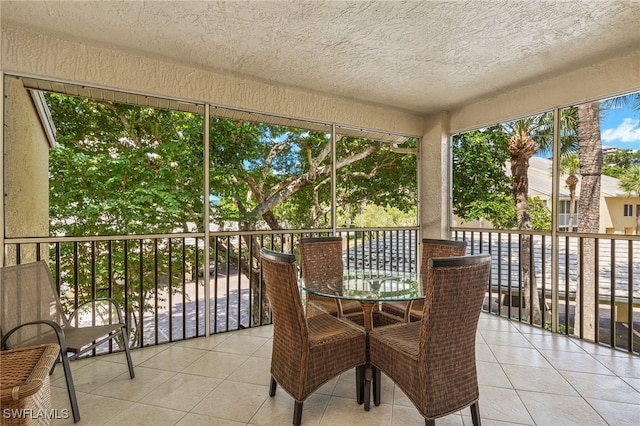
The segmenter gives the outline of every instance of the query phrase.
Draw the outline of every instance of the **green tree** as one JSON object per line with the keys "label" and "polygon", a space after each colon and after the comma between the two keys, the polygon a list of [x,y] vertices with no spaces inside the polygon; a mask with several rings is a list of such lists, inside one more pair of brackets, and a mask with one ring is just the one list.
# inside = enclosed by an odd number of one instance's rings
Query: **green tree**
{"label": "green tree", "polygon": [[[233,145],[223,133],[210,137],[217,142],[212,153],[212,169],[218,170],[213,177],[224,200],[228,198],[226,220],[233,217],[241,231],[264,228],[275,229],[307,228],[316,225],[330,226],[332,174],[331,163],[331,145],[327,134],[298,129],[244,123],[245,132],[233,133]],[[365,204],[392,205],[403,211],[409,211],[416,206],[416,190],[417,164],[415,155],[395,153],[387,143],[343,136],[336,145],[336,166],[338,174],[336,207],[348,216],[349,223]],[[257,238],[244,235],[245,246],[254,248],[249,258],[240,258],[235,247],[230,248],[234,262],[246,276],[252,276],[251,283],[256,287],[259,283],[259,257],[260,243]],[[254,322],[268,321],[268,301],[263,298],[262,310],[258,304],[260,300],[257,296],[253,303]],[[292,241],[282,241],[283,248],[290,250]],[[260,288],[254,287],[254,295],[264,294]],[[261,311],[265,314],[262,319],[255,316]],[[221,131],[216,125],[214,132]],[[409,141],[415,147],[416,141]]]}
{"label": "green tree", "polygon": [[405,212],[393,206],[381,206],[373,204],[365,204],[361,210],[361,212],[354,217],[353,222],[356,227],[361,227],[365,228],[372,227],[403,227],[415,225],[417,214],[416,208],[409,212]]}
{"label": "green tree", "polygon": [[532,225],[534,229],[539,230],[545,230],[550,231],[552,226],[552,213],[542,200],[538,197],[529,197],[529,204],[531,211]]}
{"label": "green tree", "polygon": [[[513,178],[512,187],[515,204],[519,230],[528,231],[532,229],[532,220],[528,194],[529,184],[528,177],[529,161],[534,155],[552,152],[553,144],[553,117],[551,112],[539,115],[525,118],[504,125],[505,130],[509,136],[508,148],[511,170]],[[542,323],[539,297],[535,297],[531,300],[531,294],[537,295],[537,285],[533,268],[531,264],[531,235],[523,234],[521,241],[521,249],[520,256],[524,287],[525,316],[530,318],[531,323],[538,324]],[[561,127],[559,144],[561,155],[574,151],[576,145],[575,130],[575,110],[570,108],[562,111],[560,118]]]}
{"label": "green tree", "polygon": [[47,99],[57,130],[57,147],[50,152],[50,205],[51,233],[75,236],[97,235],[167,233],[177,228],[186,231],[188,222],[197,222],[202,216],[202,117],[186,113],[114,104],[82,98],[50,94]]}
{"label": "green tree", "polygon": [[[550,154],[553,147],[553,124],[551,112],[503,124],[485,131],[468,132],[453,138],[453,211],[465,221],[473,219],[488,218],[498,227],[516,228],[526,231],[537,229],[551,229],[551,214],[540,200],[529,196],[528,172],[530,159],[535,155]],[[531,263],[531,236],[523,233],[520,257],[524,286],[525,316],[530,317],[531,323],[541,323],[540,300],[536,298],[530,303],[530,294],[537,294],[537,286]],[[559,143],[561,156],[577,150],[575,128],[576,108],[568,108],[561,113],[560,120],[562,124]],[[506,178],[503,167],[508,159],[512,178]],[[492,134],[490,139],[486,134]]]}
{"label": "green tree", "polygon": [[[472,201],[468,207],[469,216],[479,219],[485,217],[492,217],[492,224],[499,229],[512,229],[517,227],[516,209],[511,196],[498,199],[491,203]],[[529,197],[528,201],[529,205],[533,228],[537,230],[551,230],[551,212],[539,197]]]}
{"label": "green tree", "polygon": [[[46,97],[57,132],[57,145],[49,154],[50,231],[52,235],[85,236],[167,233],[187,230],[189,223],[198,223],[203,216],[202,167],[203,118],[195,114],[126,105],[50,93]],[[80,290],[75,296],[79,300],[105,296],[115,297],[124,306],[131,321],[131,334],[134,345],[141,337],[141,329],[137,326],[145,312],[152,310],[158,301],[149,297],[157,291],[156,286],[178,280],[182,274],[182,262],[177,258],[170,259],[168,250],[148,240],[141,239],[133,242],[61,244],[59,253],[53,252],[52,256],[60,255],[62,262],[59,273],[63,284]],[[187,245],[183,250],[190,259],[194,248]],[[174,247],[179,253],[184,241],[176,241]],[[95,271],[84,265],[95,265]]]}
{"label": "green tree", "polygon": [[[328,133],[212,117],[210,121],[210,197],[217,197],[215,205],[203,202],[203,117],[194,114],[49,94],[48,101],[58,132],[59,146],[50,154],[52,234],[61,235],[105,235],[167,233],[201,227],[205,208],[209,208],[211,220],[222,230],[231,225],[242,231],[261,229],[292,229],[331,225],[332,151]],[[383,142],[343,136],[336,145],[340,184],[337,205],[345,211],[353,205],[351,218],[367,204],[390,205],[407,212],[415,208],[417,167],[415,155],[394,152],[393,147]],[[137,305],[128,307],[141,318],[143,312],[154,309],[147,302],[150,293],[169,271],[157,271],[152,263],[155,255],[145,256],[141,253],[165,253],[156,243],[140,239],[139,247],[133,243],[128,249],[128,273],[116,266],[108,279],[117,285],[128,281],[137,283],[122,292],[136,293]],[[232,245],[219,251],[230,256],[229,261],[247,275],[254,286],[258,284],[260,241],[244,235],[244,246],[255,250],[249,255],[240,257],[240,247]],[[87,292],[92,292],[91,271],[83,270],[78,274]],[[100,263],[101,270],[111,270],[111,265],[124,265],[121,259],[106,259]],[[254,322],[268,320],[266,308],[264,318],[256,318],[260,306],[253,303]],[[175,266],[171,273],[179,277],[181,269]],[[415,148],[418,141],[410,140],[407,146]],[[68,270],[63,275],[72,277],[75,272]],[[282,241],[284,250],[291,241]],[[253,288],[258,302],[260,292]],[[109,249],[97,249],[98,255]]]}
{"label": "green tree", "polygon": [[[542,115],[519,120],[506,126],[509,136],[508,149],[513,180],[512,186],[516,209],[516,214],[519,230],[530,231],[532,227],[531,209],[529,205],[528,188],[528,178],[529,160],[542,148],[547,149],[550,140],[544,136],[549,134],[549,125],[550,121],[548,115]],[[542,323],[539,298],[535,297],[531,300],[531,294],[537,295],[537,285],[531,261],[531,235],[523,234],[521,239],[520,252],[521,269],[524,283],[523,294],[524,292],[525,316],[530,318],[531,323]]]}
{"label": "green tree", "polygon": [[[579,150],[580,173],[582,181],[579,202],[580,219],[577,232],[592,233],[599,233],[600,197],[601,176],[603,173],[603,162],[602,143],[600,129],[600,121],[604,112],[626,106],[630,106],[633,111],[640,111],[640,96],[637,92],[627,95],[600,101],[590,102],[576,106],[576,126]],[[583,337],[594,340],[597,326],[596,319],[593,313],[598,302],[596,298],[596,244],[594,239],[584,239],[581,259],[585,263],[579,267],[583,272],[579,284],[580,297],[583,303],[583,307],[577,304],[575,319],[575,330],[581,330]],[[618,172],[614,169],[613,173]]]}
{"label": "green tree", "polygon": [[609,176],[616,178],[620,177],[626,169],[634,165],[640,164],[640,151],[635,152],[628,149],[623,149],[605,155],[603,162],[603,174]]}
{"label": "green tree", "polygon": [[[339,226],[352,226],[355,215],[361,213],[364,206],[372,204],[380,206],[393,206],[403,212],[407,213],[415,211],[417,203],[417,160],[416,155],[396,152],[388,143],[376,141],[365,141],[356,138],[343,136],[338,139],[336,146],[336,158],[337,178],[336,183],[337,207],[350,216],[342,222],[338,222]],[[404,149],[417,150],[417,140],[409,140]],[[413,224],[417,224],[417,215]]]}
{"label": "green tree", "polygon": [[505,165],[507,158],[507,144],[508,138],[498,125],[490,128],[468,132],[454,136],[452,140],[453,150],[452,170],[453,192],[452,208],[454,213],[464,221],[483,219],[489,220],[494,227],[510,229],[516,226],[515,215],[511,215],[511,181],[505,172]]}

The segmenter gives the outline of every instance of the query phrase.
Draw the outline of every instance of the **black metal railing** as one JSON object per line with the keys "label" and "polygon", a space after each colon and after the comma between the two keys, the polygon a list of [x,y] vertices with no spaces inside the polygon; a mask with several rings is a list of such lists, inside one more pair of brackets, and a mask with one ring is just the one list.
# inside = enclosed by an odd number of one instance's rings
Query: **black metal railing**
{"label": "black metal railing", "polygon": [[[298,255],[296,241],[303,237],[332,235],[332,230],[292,230],[212,233],[209,239],[210,263],[205,262],[205,234],[184,234],[69,238],[5,239],[5,264],[28,262],[43,258],[49,258],[53,277],[67,308],[71,310],[87,299],[103,296],[117,298],[126,312],[133,348],[203,336],[207,333],[206,320],[211,334],[270,324],[257,255],[261,246]],[[618,235],[559,234],[554,248],[550,233],[456,228],[451,230],[451,238],[468,240],[468,254],[488,252],[492,257],[492,273],[484,309],[490,313],[639,354],[640,339],[640,237]],[[417,228],[372,228],[368,229],[338,229],[338,235],[344,236],[345,268],[415,272],[419,266],[419,232]],[[524,301],[525,283],[522,254],[524,241],[530,241],[529,262],[537,286],[529,286],[529,300],[539,297],[541,312],[540,319],[533,321]],[[592,272],[591,291],[578,291],[588,286],[586,267]],[[83,321],[98,322],[101,318],[81,317]],[[585,261],[584,256],[589,253],[592,261]],[[594,323],[593,332],[587,326]]]}
{"label": "black metal railing", "polygon": [[[125,312],[132,347],[142,347],[202,336],[206,334],[205,320],[209,318],[209,333],[213,334],[268,324],[270,319],[262,284],[257,254],[261,247],[297,254],[297,240],[302,237],[331,235],[331,230],[273,231],[211,233],[209,241],[210,262],[205,264],[205,234],[181,234],[130,236],[25,238],[5,240],[5,265],[44,259],[49,260],[53,278],[65,307],[70,312],[85,300],[106,296],[117,299]],[[341,229],[338,234],[344,237],[345,267],[352,269],[374,269],[400,271],[416,271],[418,247],[418,228],[366,229]],[[103,320],[87,314],[79,317],[81,322],[94,323]],[[102,351],[113,351],[111,346]]]}
{"label": "black metal railing", "polygon": [[[558,233],[555,247],[551,233],[532,231],[512,231],[460,228],[454,228],[451,235],[453,239],[464,239],[469,241],[469,253],[488,252],[492,257],[492,274],[485,305],[485,311],[516,320],[631,352],[640,353],[640,238],[635,236],[567,233]],[[526,279],[523,274],[523,243],[530,240],[529,260],[537,286],[525,286]],[[530,291],[529,300],[539,297],[541,311],[540,320],[532,320],[523,298],[525,287]]]}

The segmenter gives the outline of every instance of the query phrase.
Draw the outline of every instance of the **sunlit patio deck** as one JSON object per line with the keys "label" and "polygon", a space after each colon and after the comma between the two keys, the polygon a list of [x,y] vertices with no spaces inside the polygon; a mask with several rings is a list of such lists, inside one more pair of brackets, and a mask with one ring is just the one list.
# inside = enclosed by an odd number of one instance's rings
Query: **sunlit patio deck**
{"label": "sunlit patio deck", "polygon": [[[116,354],[74,361],[72,366],[81,412],[81,424],[150,425],[291,425],[293,410],[293,399],[280,388],[273,399],[268,396],[272,326],[265,326],[135,350],[136,378],[129,380],[123,354]],[[483,313],[479,322],[477,342],[477,358],[480,387],[480,407],[483,424],[570,425],[634,425],[640,418],[640,357],[559,335]],[[354,371],[349,371],[324,386],[304,403],[303,425],[419,425],[424,423],[417,411],[393,383],[383,375],[381,405],[366,412],[355,401]],[[70,407],[61,367],[57,367],[52,378],[52,405],[59,410]],[[470,412],[467,408],[460,413],[436,420],[436,424],[471,424]],[[70,418],[54,421],[55,425],[74,424]]]}

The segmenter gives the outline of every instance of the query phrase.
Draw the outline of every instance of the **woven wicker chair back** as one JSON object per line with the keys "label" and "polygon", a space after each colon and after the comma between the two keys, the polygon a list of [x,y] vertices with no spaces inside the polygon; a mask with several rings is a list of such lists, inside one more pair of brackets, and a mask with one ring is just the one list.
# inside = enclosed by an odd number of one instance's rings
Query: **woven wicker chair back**
{"label": "woven wicker chair back", "polygon": [[489,280],[491,257],[487,254],[459,257],[433,258],[429,261],[431,273],[427,288],[420,332],[419,375],[420,381],[425,387],[422,404],[430,418],[461,410],[479,398],[477,379],[475,351],[476,329]]}
{"label": "woven wicker chair back", "polygon": [[340,283],[343,275],[342,237],[320,237],[318,238],[304,238],[299,240],[300,252],[300,262],[303,278],[308,281],[318,280],[320,282],[325,282]]}
{"label": "woven wicker chair back", "polygon": [[[0,268],[0,329],[5,332],[25,323],[42,320],[50,320],[63,327],[69,324],[59,299],[46,262],[39,261],[31,263]],[[50,326],[40,324],[34,326],[24,327],[13,334],[6,342],[7,347],[25,346],[34,341],[40,342],[44,338],[56,342],[55,334]]]}
{"label": "woven wicker chair back", "polygon": [[[283,382],[282,384],[288,387],[295,386],[301,382],[300,377],[307,367],[302,357],[308,345],[308,331],[297,280],[297,274],[295,262],[295,256],[271,251],[263,248],[261,254],[263,280],[265,285],[272,312],[274,326],[273,335],[272,374]],[[289,389],[291,393],[298,395],[300,391]]]}
{"label": "woven wicker chair back", "polygon": [[[300,252],[300,262],[303,278],[308,282],[331,283],[334,289],[342,290],[343,269],[344,265],[343,256],[343,237],[323,237],[303,238],[299,240]],[[357,322],[362,315],[362,307],[358,301],[345,301],[318,296],[306,293],[306,309],[307,317],[314,316],[320,313],[329,313],[333,315],[347,317]]]}
{"label": "woven wicker chair back", "polygon": [[428,269],[429,259],[436,257],[464,256],[466,254],[467,244],[466,240],[451,240],[429,239],[422,239],[422,248],[421,265],[420,270],[423,275]]}

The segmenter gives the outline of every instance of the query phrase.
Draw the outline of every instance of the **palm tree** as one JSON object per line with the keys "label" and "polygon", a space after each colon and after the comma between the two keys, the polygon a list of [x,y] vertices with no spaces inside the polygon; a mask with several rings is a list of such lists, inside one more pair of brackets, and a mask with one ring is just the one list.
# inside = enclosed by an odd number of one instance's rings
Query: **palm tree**
{"label": "palm tree", "polygon": [[[610,99],[601,102],[595,101],[577,106],[576,110],[580,171],[582,181],[579,202],[580,219],[577,232],[590,233],[597,233],[599,229],[600,201],[600,190],[603,159],[600,126],[601,109],[616,109],[628,104],[633,111],[640,111],[640,93],[635,93]],[[595,266],[596,256],[594,239],[583,239],[582,264],[579,269],[583,271],[579,284],[578,289],[582,294],[584,317],[581,313],[581,305],[577,304],[575,319],[575,327],[584,338],[591,339],[595,338],[596,319],[593,314],[597,302],[595,298],[596,274]]]}
{"label": "palm tree", "polygon": [[[640,196],[640,165],[635,165],[626,169],[624,173],[621,176],[619,182],[620,186],[627,194],[628,197],[635,193],[636,196]],[[636,227],[635,231],[636,235],[640,235],[640,204],[636,206]]]}
{"label": "palm tree", "polygon": [[578,177],[576,175],[579,171],[579,156],[574,152],[562,156],[560,164],[560,174],[569,174],[565,182],[570,193],[569,217],[568,226],[568,232],[573,232],[573,227],[575,212],[576,188],[579,181]]}
{"label": "palm tree", "polygon": [[[600,103],[596,101],[577,106],[577,114],[580,172],[582,180],[579,202],[580,220],[578,226],[578,232],[587,233],[597,233],[599,229],[600,199],[601,178],[603,159],[600,129]],[[595,240],[591,238],[583,239],[582,258],[584,264],[581,268],[582,274],[579,284],[584,310],[581,314],[581,304],[577,304],[576,312],[574,321],[575,327],[585,339],[595,339],[596,318],[593,312],[597,302],[595,298],[596,272],[594,267],[595,263]]]}
{"label": "palm tree", "polygon": [[[620,177],[620,185],[622,189],[626,191],[629,196],[634,193],[638,196],[640,196],[640,166],[635,165],[625,169],[623,173]],[[640,92],[609,99],[603,102],[603,107],[609,109],[616,109],[627,106],[637,114],[640,113]],[[640,213],[636,207],[636,235],[640,235]]]}
{"label": "palm tree", "polygon": [[[510,158],[511,172],[513,177],[512,186],[516,207],[516,211],[518,222],[518,229],[528,231],[532,230],[532,224],[528,199],[528,177],[529,161],[538,151],[539,145],[532,136],[540,124],[541,117],[538,116],[516,121],[511,127],[512,131],[508,143],[508,149]],[[520,259],[524,285],[525,318],[531,315],[530,320],[532,324],[541,323],[541,315],[539,298],[535,296],[531,302],[531,294],[537,294],[537,284],[530,260],[531,248],[531,235],[527,233],[522,235]]]}
{"label": "palm tree", "polygon": [[[529,161],[534,155],[549,153],[553,150],[553,117],[551,113],[547,113],[526,118],[504,125],[505,130],[510,136],[508,143],[508,148],[513,179],[512,184],[519,230],[530,231],[532,227],[532,223],[528,198],[528,177]],[[531,234],[522,234],[520,260],[524,286],[525,317],[530,317],[531,324],[542,324],[542,317],[540,307],[540,297],[535,297],[531,300],[531,294],[538,295],[537,284],[531,260]],[[575,110],[570,108],[562,111],[560,119],[561,127],[560,150],[562,154],[574,152],[576,148],[575,132],[570,130],[575,128]]]}

